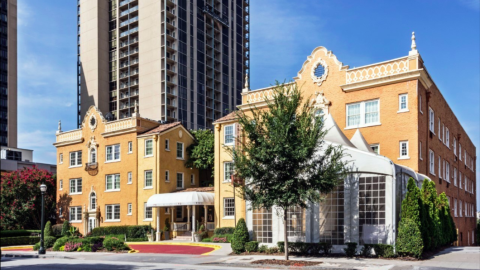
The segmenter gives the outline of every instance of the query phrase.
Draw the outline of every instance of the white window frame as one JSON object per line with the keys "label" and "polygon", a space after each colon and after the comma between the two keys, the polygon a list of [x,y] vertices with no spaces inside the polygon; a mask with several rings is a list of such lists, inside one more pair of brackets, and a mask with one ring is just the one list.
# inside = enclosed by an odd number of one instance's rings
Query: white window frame
{"label": "white window frame", "polygon": [[438,164],[439,162],[438,167],[439,179],[442,179],[442,167],[441,169],[442,160],[440,156],[438,156]]}
{"label": "white window frame", "polygon": [[[231,174],[230,172],[230,177],[227,177],[227,164],[230,164],[232,173],[233,173],[233,171],[234,163],[231,161],[227,161],[229,162],[224,162],[223,164],[224,178],[223,182],[226,183],[230,183],[231,181]],[[229,169],[228,171],[230,171]]]}
{"label": "white window frame", "polygon": [[[147,203],[145,201],[144,204],[144,220],[142,221],[152,221],[153,219],[153,207],[147,207]],[[150,208],[150,212],[151,216],[149,219],[147,216],[147,208]]]}
{"label": "white window frame", "polygon": [[429,150],[429,162],[430,174],[435,175],[435,157],[434,150],[433,152],[430,148]]}
{"label": "white window frame", "polygon": [[[235,199],[233,198],[224,198],[224,203],[223,207],[224,211],[223,212],[223,218],[226,219],[233,219],[235,215]],[[227,208],[227,201],[229,201],[229,204],[231,204],[233,201],[233,206],[230,206],[230,205]],[[233,214],[227,213],[227,211],[230,211],[233,210]],[[232,208],[234,209],[231,209]]]}
{"label": "white window frame", "polygon": [[193,174],[191,174],[190,180],[191,180],[190,184],[193,185],[195,185],[195,175]]}
{"label": "white window frame", "polygon": [[[72,223],[81,223],[82,221],[82,207],[80,206],[71,206],[73,207],[69,207],[69,221]],[[73,215],[73,219],[72,217]]]}
{"label": "white window frame", "polygon": [[450,183],[450,164],[447,162],[445,162],[445,169],[446,171],[445,180]]}
{"label": "white window frame", "polygon": [[63,153],[60,153],[59,156],[59,164],[63,164]]}
{"label": "white window frame", "polygon": [[[121,181],[120,174],[107,174],[109,175],[105,175],[105,192],[111,192],[120,191],[120,187]],[[112,179],[112,188],[108,189],[108,185],[109,177],[111,181]],[[117,175],[118,177],[118,187],[116,186],[117,182]]]}
{"label": "white window frame", "polygon": [[445,145],[445,125],[446,124],[442,123],[442,141]]}
{"label": "white window frame", "polygon": [[132,172],[128,172],[127,175],[127,184],[132,184]]}
{"label": "white window frame", "polygon": [[128,143],[128,154],[134,153],[133,152],[133,143],[134,142],[130,141]]}
{"label": "white window frame", "polygon": [[462,200],[459,200],[459,216],[462,217],[463,217],[463,204]]}
{"label": "white window frame", "polygon": [[446,128],[446,145],[450,150],[450,133],[448,128]]}
{"label": "white window frame", "polygon": [[422,149],[422,143],[423,142],[419,141],[419,156],[420,160],[423,160]]}
{"label": "white window frame", "polygon": [[[115,145],[110,145],[106,146],[105,151],[106,149],[105,156],[105,163],[117,162],[121,161],[121,151],[120,144],[113,144]],[[108,149],[111,148],[112,150],[111,155],[112,153],[111,159],[108,158]],[[115,151],[118,146],[118,158],[115,158]]]}
{"label": "white window frame", "polygon": [[463,189],[462,174],[459,169],[459,188],[462,189]]}
{"label": "white window frame", "polygon": [[375,153],[375,150],[372,149],[375,147],[378,149],[376,154],[380,154],[380,144],[371,144],[370,146],[373,152]]}
{"label": "white window frame", "polygon": [[462,160],[462,147],[460,143],[459,144],[459,160]]}
{"label": "white window frame", "polygon": [[132,211],[133,207],[132,208],[132,203],[128,203],[127,206],[127,215],[132,215]]}
{"label": "white window frame", "polygon": [[[83,159],[82,151],[73,151],[69,153],[69,168],[81,167],[82,165],[82,157]],[[72,166],[72,154],[74,155],[73,158],[74,163]],[[80,154],[80,163],[79,160],[79,152]]]}
{"label": "white window frame", "polygon": [[423,114],[422,107],[422,97],[423,96],[419,95],[419,110],[421,114]]}
{"label": "white window frame", "polygon": [[[176,189],[184,189],[185,185],[184,174],[183,172],[177,172],[176,175]],[[179,181],[179,175],[181,175],[181,184],[182,184],[180,188],[178,185]]]}
{"label": "white window frame", "polygon": [[456,212],[458,212],[457,208],[458,210],[457,205],[457,200],[458,199],[454,198],[454,217],[457,217],[458,213]]}
{"label": "white window frame", "polygon": [[[152,157],[153,155],[153,151],[154,153],[153,148],[154,148],[153,145],[153,139],[146,139],[144,142],[144,157]],[[151,142],[151,154],[147,154],[148,150],[147,145],[148,142]]]}
{"label": "white window frame", "polygon": [[[82,194],[83,184],[83,182],[81,182],[80,189],[80,191],[78,191],[78,181],[82,181],[82,178],[71,178],[73,179],[69,179],[69,194],[71,195],[75,195]],[[75,184],[74,190],[75,188],[75,192],[71,192],[72,188],[71,189],[72,183],[73,180]]]}
{"label": "white window frame", "polygon": [[434,135],[435,133],[435,114],[434,110],[430,107],[429,108],[429,129]]}
{"label": "white window frame", "polygon": [[166,170],[165,173],[165,182],[170,182],[169,174],[169,170]]}
{"label": "white window frame", "polygon": [[[408,94],[400,94],[399,96],[398,105],[398,109],[397,113],[407,112],[409,111],[408,104]],[[405,97],[405,107],[404,109],[400,108],[402,107],[402,97]]]}
{"label": "white window frame", "polygon": [[453,151],[455,156],[457,156],[457,144],[456,137],[453,137]]}
{"label": "white window frame", "polygon": [[63,190],[63,180],[60,180],[59,183],[59,190]]}
{"label": "white window frame", "polygon": [[458,177],[457,179],[458,175],[457,169],[455,166],[454,168],[454,186],[458,186]]}
{"label": "white window frame", "polygon": [[[176,158],[182,160],[183,160],[185,156],[184,153],[185,149],[184,148],[184,143],[182,142],[176,142]],[[181,157],[179,157],[179,145],[181,145]]]}
{"label": "white window frame", "polygon": [[165,142],[165,151],[170,151],[170,148],[169,139],[166,139]]}
{"label": "white window frame", "polygon": [[[223,137],[224,145],[230,146],[235,144],[235,138],[236,134],[235,129],[235,124],[231,124],[229,125],[225,125],[224,128],[224,132]],[[232,138],[231,141],[227,141],[227,135],[230,136],[230,134],[227,134],[227,128],[231,128],[230,127],[232,128],[232,135],[231,133]]]}
{"label": "white window frame", "polygon": [[59,207],[59,217],[63,217],[63,211],[62,207]]}
{"label": "white window frame", "polygon": [[[381,125],[380,103],[380,99],[373,99],[371,100],[366,100],[364,101],[347,104],[346,105],[346,126],[345,130],[372,126]],[[369,123],[365,123],[365,115],[366,113],[365,108],[365,104],[370,102],[374,102],[375,101],[379,102],[378,103],[378,112],[377,110],[378,116],[378,120],[377,122]],[[360,120],[358,125],[354,125],[348,126],[348,119],[349,115],[348,114],[348,110],[349,106],[357,105],[360,104]]]}
{"label": "white window frame", "polygon": [[[109,205],[105,205],[105,222],[118,222],[121,220],[120,215],[121,217],[121,213],[120,204],[107,204]],[[118,207],[119,218],[117,219],[115,219],[115,211],[117,205]],[[111,210],[112,217],[110,220],[108,217],[108,209],[111,208],[112,212]]]}
{"label": "white window frame", "polygon": [[[145,170],[144,173],[144,189],[153,189],[153,170]],[[147,185],[147,173],[150,173],[151,178],[150,181],[151,181],[150,185]]]}
{"label": "white window frame", "polygon": [[467,164],[467,153],[465,148],[464,150],[464,162],[466,166]]}
{"label": "white window frame", "polygon": [[[409,154],[409,144],[408,140],[406,141],[400,141],[399,144],[399,158],[398,158],[399,160],[404,159],[410,159]],[[402,153],[402,145],[406,145],[406,153],[404,156]]]}
{"label": "white window frame", "polygon": [[440,141],[442,141],[441,130],[441,121],[439,117],[438,120],[438,137]]}

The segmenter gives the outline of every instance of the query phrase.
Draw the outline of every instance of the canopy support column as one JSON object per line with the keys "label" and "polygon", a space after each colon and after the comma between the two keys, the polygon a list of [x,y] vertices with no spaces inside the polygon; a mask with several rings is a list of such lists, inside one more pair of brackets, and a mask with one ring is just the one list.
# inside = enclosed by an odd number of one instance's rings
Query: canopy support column
{"label": "canopy support column", "polygon": [[187,206],[187,231],[190,227],[190,206]]}
{"label": "canopy support column", "polygon": [[193,206],[193,210],[192,223],[192,242],[194,242],[194,237],[196,225],[195,227],[196,220],[195,215],[195,206]]}
{"label": "canopy support column", "polygon": [[204,205],[204,224],[206,232],[207,230],[207,222],[208,224],[207,218],[208,206],[206,205]]}
{"label": "canopy support column", "polygon": [[157,213],[156,218],[157,216],[156,221],[156,241],[159,242],[161,237],[160,228],[160,207],[157,207],[156,210]]}

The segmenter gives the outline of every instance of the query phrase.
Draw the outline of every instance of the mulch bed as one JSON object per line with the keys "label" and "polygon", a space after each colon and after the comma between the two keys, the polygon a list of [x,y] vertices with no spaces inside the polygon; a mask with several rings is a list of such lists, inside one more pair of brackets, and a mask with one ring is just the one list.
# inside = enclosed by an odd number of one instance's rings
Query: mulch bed
{"label": "mulch bed", "polygon": [[271,265],[296,266],[299,267],[309,266],[312,266],[317,265],[323,263],[321,262],[304,261],[292,260],[287,260],[289,261],[283,260],[268,259],[266,260],[257,260],[250,263],[254,264]]}

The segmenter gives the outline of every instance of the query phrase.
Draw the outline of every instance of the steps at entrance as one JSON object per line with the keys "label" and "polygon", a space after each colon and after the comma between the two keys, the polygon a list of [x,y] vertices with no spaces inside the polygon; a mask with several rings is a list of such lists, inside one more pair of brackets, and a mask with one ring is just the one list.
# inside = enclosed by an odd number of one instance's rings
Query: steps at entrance
{"label": "steps at entrance", "polygon": [[183,234],[179,235],[178,235],[172,240],[176,240],[191,241],[192,239],[192,234],[189,230],[188,232],[184,232]]}

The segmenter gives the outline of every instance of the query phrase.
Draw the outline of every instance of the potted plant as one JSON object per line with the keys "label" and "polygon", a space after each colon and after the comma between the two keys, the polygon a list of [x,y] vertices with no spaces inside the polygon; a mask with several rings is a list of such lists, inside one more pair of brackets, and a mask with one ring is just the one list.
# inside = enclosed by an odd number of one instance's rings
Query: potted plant
{"label": "potted plant", "polygon": [[164,233],[164,236],[165,240],[170,240],[170,225],[169,220],[170,219],[166,218],[165,223],[164,230],[163,228]]}
{"label": "potted plant", "polygon": [[194,233],[194,241],[197,242],[201,242],[201,241],[207,233],[203,224],[202,224],[197,232]]}
{"label": "potted plant", "polygon": [[147,237],[149,242],[153,242],[153,227],[152,229],[151,225],[150,223],[148,229],[147,233]]}

